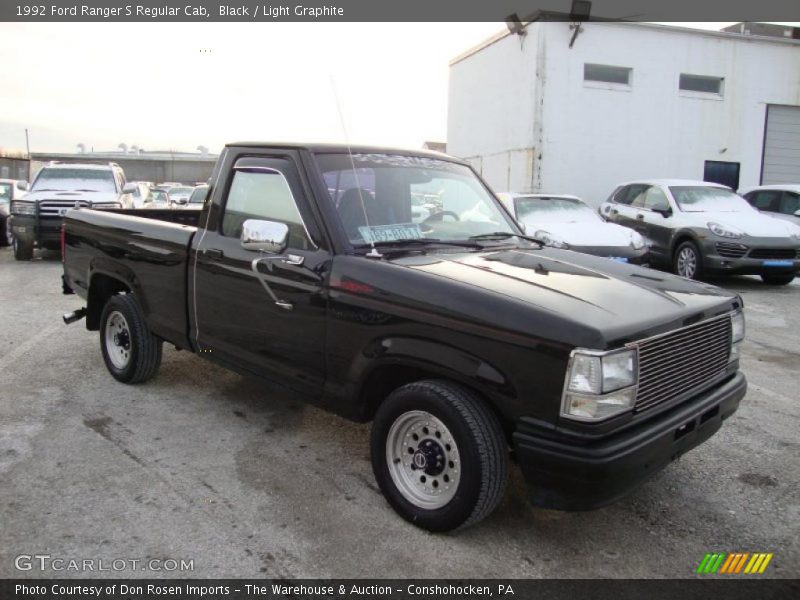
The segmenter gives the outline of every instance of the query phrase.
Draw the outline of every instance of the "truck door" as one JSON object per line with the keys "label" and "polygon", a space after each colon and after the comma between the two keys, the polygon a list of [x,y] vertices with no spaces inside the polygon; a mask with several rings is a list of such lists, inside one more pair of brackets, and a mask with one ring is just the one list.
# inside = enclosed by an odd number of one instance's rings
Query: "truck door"
{"label": "truck door", "polygon": [[[250,157],[236,159],[216,211],[210,212],[208,228],[196,235],[193,272],[190,276],[190,310],[195,328],[190,334],[201,353],[210,352],[217,359],[248,370],[313,397],[321,395],[325,372],[324,347],[326,300],[323,286],[330,264],[331,254],[321,246],[319,234],[294,161],[290,158]],[[244,248],[241,238],[247,220],[268,221],[288,226],[287,247],[278,254]],[[313,224],[314,237],[309,232],[307,224]]]}

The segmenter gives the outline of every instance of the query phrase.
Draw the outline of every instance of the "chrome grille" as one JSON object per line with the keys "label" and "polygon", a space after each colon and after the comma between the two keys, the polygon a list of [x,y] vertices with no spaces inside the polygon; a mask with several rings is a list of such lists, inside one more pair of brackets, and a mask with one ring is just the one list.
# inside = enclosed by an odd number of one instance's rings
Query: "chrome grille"
{"label": "chrome grille", "polygon": [[[57,217],[61,216],[61,211],[76,207],[76,200],[44,200],[39,202],[39,215],[45,217]],[[83,208],[89,207],[90,203],[86,201],[77,201],[80,207]]]}
{"label": "chrome grille", "polygon": [[717,242],[716,247],[717,253],[721,256],[727,258],[740,258],[747,253],[748,247],[742,244],[723,242]]}
{"label": "chrome grille", "polygon": [[636,343],[639,349],[639,383],[635,408],[637,412],[685,395],[708,384],[724,373],[729,362],[731,342],[731,320],[729,314]]}
{"label": "chrome grille", "polygon": [[794,259],[798,257],[798,250],[791,248],[758,248],[751,250],[749,255],[751,258],[766,259]]}

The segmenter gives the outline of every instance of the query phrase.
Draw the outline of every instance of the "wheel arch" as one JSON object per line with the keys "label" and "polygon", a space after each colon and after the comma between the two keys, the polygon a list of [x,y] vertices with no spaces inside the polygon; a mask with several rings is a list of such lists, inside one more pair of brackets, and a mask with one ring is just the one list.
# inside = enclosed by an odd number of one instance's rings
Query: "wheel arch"
{"label": "wheel arch", "polygon": [[92,273],[90,280],[87,301],[86,328],[91,331],[95,331],[99,330],[103,309],[109,298],[120,293],[132,293],[131,286],[123,279],[117,276],[101,271],[97,271]]}

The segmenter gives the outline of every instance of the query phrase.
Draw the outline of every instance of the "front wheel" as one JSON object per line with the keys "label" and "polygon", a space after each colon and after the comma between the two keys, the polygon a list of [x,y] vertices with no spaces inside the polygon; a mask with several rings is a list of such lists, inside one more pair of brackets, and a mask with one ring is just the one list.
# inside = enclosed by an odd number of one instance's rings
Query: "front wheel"
{"label": "front wheel", "polygon": [[702,255],[697,245],[693,242],[687,240],[679,245],[675,252],[673,262],[673,270],[678,275],[690,279],[700,279],[702,275]]}
{"label": "front wheel", "polygon": [[372,427],[371,442],[372,467],[377,481],[386,499],[403,518],[420,527],[432,531],[447,531],[477,523],[493,511],[502,498],[506,483],[508,449],[503,431],[497,418],[486,405],[465,389],[446,381],[421,381],[402,386],[390,394],[379,408]]}
{"label": "front wheel", "polygon": [[13,236],[12,242],[15,261],[30,261],[33,256],[33,245],[24,242]]}
{"label": "front wheel", "polygon": [[162,355],[162,341],[150,332],[137,302],[133,296],[129,294],[112,296],[105,306],[101,317],[100,340],[102,354],[107,368],[113,377],[121,382],[133,384],[143,382],[154,376],[160,364]]}
{"label": "front wheel", "polygon": [[777,286],[787,285],[792,282],[795,278],[794,274],[783,275],[767,274],[762,274],[761,277],[764,283],[770,285],[779,285]]}

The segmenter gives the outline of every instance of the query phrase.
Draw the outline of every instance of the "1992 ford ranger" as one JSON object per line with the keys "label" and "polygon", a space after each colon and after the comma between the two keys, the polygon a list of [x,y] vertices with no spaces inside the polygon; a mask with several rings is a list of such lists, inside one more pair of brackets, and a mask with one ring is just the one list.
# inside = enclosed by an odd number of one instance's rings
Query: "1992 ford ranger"
{"label": "1992 ford ranger", "polygon": [[[547,247],[526,236],[469,165],[441,154],[345,146],[238,143],[226,146],[215,168],[204,210],[191,216],[185,211],[102,211],[75,209],[67,212],[63,236],[64,289],[86,299],[86,307],[64,316],[68,323],[85,316],[88,330],[99,331],[103,359],[112,376],[123,383],[140,383],[156,375],[164,341],[235,370],[282,384],[307,400],[353,420],[372,421],[371,450],[374,474],[387,500],[402,517],[429,530],[444,531],[473,524],[491,513],[503,496],[509,456],[521,466],[536,505],[573,510],[588,509],[612,502],[680,455],[707,440],[737,408],[747,389],[738,359],[745,328],[740,297],[715,287],[598,257]],[[412,204],[423,196],[430,207],[426,217],[413,220]]]}

